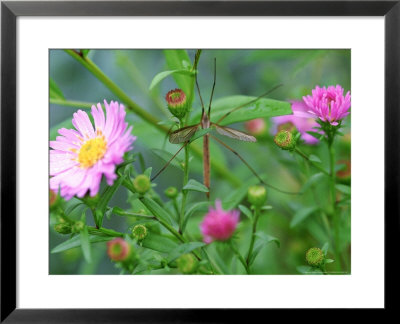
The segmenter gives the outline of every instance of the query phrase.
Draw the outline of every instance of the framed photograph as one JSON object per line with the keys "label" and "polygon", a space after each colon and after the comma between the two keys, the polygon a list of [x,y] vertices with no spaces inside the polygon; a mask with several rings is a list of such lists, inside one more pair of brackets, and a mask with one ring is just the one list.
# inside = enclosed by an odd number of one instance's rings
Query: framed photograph
{"label": "framed photograph", "polygon": [[1,320],[9,323],[39,321],[57,322],[208,321],[213,308],[213,321],[226,321],[237,309],[259,311],[276,308],[391,308],[393,301],[388,297],[392,286],[384,284],[395,279],[390,255],[397,255],[391,238],[398,236],[399,101],[400,7],[399,1],[275,1],[43,2],[2,1],[1,192]]}

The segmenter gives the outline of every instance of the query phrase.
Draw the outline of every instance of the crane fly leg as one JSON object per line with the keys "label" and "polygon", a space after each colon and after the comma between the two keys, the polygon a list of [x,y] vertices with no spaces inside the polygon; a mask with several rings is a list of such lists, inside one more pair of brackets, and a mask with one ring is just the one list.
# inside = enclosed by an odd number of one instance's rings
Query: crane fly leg
{"label": "crane fly leg", "polygon": [[212,138],[225,147],[237,156],[248,168],[257,178],[262,184],[273,189],[282,193],[294,195],[302,194],[301,193],[295,192],[288,192],[280,189],[265,182],[250,165],[241,155],[228,145],[216,137],[212,135],[210,135]]}
{"label": "crane fly leg", "polygon": [[210,161],[209,142],[209,138],[210,134],[205,134],[203,138],[203,178],[204,184],[208,189],[209,190],[206,194],[207,198],[211,197],[210,196]]}
{"label": "crane fly leg", "polygon": [[151,180],[152,181],[156,179],[169,165],[171,162],[180,152],[189,142],[188,141],[186,142],[182,146],[172,157],[158,172]]}

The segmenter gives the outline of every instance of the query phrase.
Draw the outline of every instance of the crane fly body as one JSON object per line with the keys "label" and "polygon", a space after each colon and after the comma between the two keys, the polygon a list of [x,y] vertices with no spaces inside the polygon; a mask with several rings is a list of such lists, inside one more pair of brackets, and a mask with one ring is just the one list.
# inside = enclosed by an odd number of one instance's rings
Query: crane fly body
{"label": "crane fly body", "polygon": [[[270,90],[258,97],[246,103],[234,108],[219,118],[216,123],[210,120],[211,110],[211,105],[216,82],[216,59],[214,59],[214,80],[207,112],[206,112],[197,79],[197,72],[195,75],[196,86],[198,91],[202,109],[201,119],[199,123],[194,125],[186,126],[172,132],[169,136],[169,142],[173,144],[183,144],[181,147],[152,179],[153,180],[161,173],[180,152],[187,145],[189,145],[194,135],[201,129],[206,130],[215,129],[218,134],[241,141],[252,142],[256,142],[256,138],[253,136],[238,130],[228,127],[220,125],[220,122],[232,113],[253,103],[266,96],[281,86],[282,84],[277,85]],[[210,137],[235,154],[249,169],[258,179],[263,184],[283,193],[294,194],[298,194],[283,191],[264,182],[254,169],[249,165],[241,155],[221,140],[208,132],[206,132],[202,135],[203,139],[203,174],[204,184],[210,191],[210,160],[209,141]],[[209,191],[206,194],[209,199]],[[196,61],[198,58],[197,53],[196,55]]]}

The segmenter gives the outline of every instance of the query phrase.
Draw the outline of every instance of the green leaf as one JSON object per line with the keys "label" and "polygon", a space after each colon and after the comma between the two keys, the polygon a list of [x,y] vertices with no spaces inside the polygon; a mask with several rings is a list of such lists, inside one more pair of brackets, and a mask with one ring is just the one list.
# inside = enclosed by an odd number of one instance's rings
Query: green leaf
{"label": "green leaf", "polygon": [[156,218],[160,219],[169,224],[172,225],[172,219],[170,214],[163,208],[153,200],[151,198],[145,197],[139,197],[140,200],[145,206]]}
{"label": "green leaf", "polygon": [[249,265],[253,264],[256,258],[256,257],[263,247],[272,242],[273,242],[278,246],[276,247],[280,247],[280,240],[275,237],[266,234],[262,232],[258,232],[255,234],[258,239],[255,244],[255,246],[251,255],[250,256],[249,261]]}
{"label": "green leaf", "polygon": [[149,89],[150,91],[158,84],[164,79],[169,76],[175,74],[180,74],[192,76],[195,73],[186,69],[178,69],[176,70],[164,71],[159,73],[155,76],[151,82]]}
{"label": "green leaf", "polygon": [[321,172],[319,173],[313,174],[304,184],[302,190],[302,192],[305,192],[312,187],[317,184],[322,180],[325,175]]}
{"label": "green leaf", "polygon": [[88,49],[81,49],[80,51],[82,55],[84,58],[87,57],[88,53],[89,55],[90,50]]}
{"label": "green leaf", "polygon": [[323,139],[323,135],[322,135],[317,132],[309,131],[305,132],[307,133],[315,138],[319,140],[322,140]]}
{"label": "green leaf", "polygon": [[[256,101],[241,108],[233,112],[221,121],[220,125],[226,125],[238,122],[241,122],[259,118],[271,117],[292,114],[291,104],[287,102],[264,98],[261,98]],[[213,103],[211,114],[211,119],[213,122],[217,122],[219,118],[239,106],[247,103],[257,98],[256,97],[236,95],[236,96],[225,97],[217,100]],[[201,117],[201,110],[197,109],[193,119],[194,123],[199,121]]]}
{"label": "green leaf", "polygon": [[152,167],[148,167],[150,168],[145,169],[143,173],[145,175],[149,178],[151,178],[152,171]]}
{"label": "green leaf", "polygon": [[264,205],[266,206],[261,207],[261,210],[269,210],[273,209],[273,207],[269,205]]}
{"label": "green leaf", "polygon": [[75,198],[70,199],[72,200],[67,201],[65,206],[64,211],[65,215],[69,217],[74,218],[81,214],[82,210],[86,207],[84,203],[81,201]]}
{"label": "green leaf", "polygon": [[169,253],[171,250],[175,249],[178,245],[178,243],[177,243],[171,239],[165,236],[164,236],[150,232],[143,240],[141,243],[143,247],[151,249],[157,251],[165,253]]}
{"label": "green leaf", "polygon": [[168,254],[167,259],[168,263],[170,263],[172,262],[181,256],[181,255],[189,253],[192,251],[205,245],[205,243],[201,242],[188,242],[190,243],[185,243],[180,245],[174,249]]}
{"label": "green leaf", "polygon": [[[156,149],[154,148],[150,150],[160,158],[167,163],[173,156],[173,154],[161,149]],[[183,171],[183,167],[182,162],[178,157],[176,157],[169,163],[173,166]]]}
{"label": "green leaf", "polygon": [[115,193],[116,191],[121,185],[125,179],[125,176],[120,176],[114,183],[112,186],[108,186],[104,191],[101,196],[99,200],[99,203],[96,209],[96,218],[98,227],[101,227],[106,209],[109,202]]}
{"label": "green leaf", "polygon": [[58,99],[65,100],[65,98],[61,90],[52,78],[50,78],[49,81],[49,97],[52,99]]}
{"label": "green leaf", "polygon": [[315,155],[311,154],[309,157],[309,160],[313,162],[322,163],[322,161]]}
{"label": "green leaf", "polygon": [[345,194],[350,195],[351,195],[351,187],[346,185],[341,184],[337,184],[335,185],[336,189]]}
{"label": "green leaf", "polygon": [[204,192],[209,192],[209,190],[206,186],[199,182],[193,179],[190,179],[187,183],[183,188],[183,190],[193,191]]}
{"label": "green leaf", "polygon": [[335,261],[332,259],[325,259],[325,264],[333,263]]}
{"label": "green leaf", "polygon": [[184,221],[182,225],[182,231],[184,231],[186,227],[186,225],[189,219],[193,214],[195,212],[202,209],[206,208],[211,204],[207,201],[205,202],[198,202],[193,204],[188,207],[186,212]]}
{"label": "green leaf", "polygon": [[[64,251],[67,250],[81,246],[81,237],[80,233],[79,235],[76,235],[70,239],[58,245],[51,250],[51,253],[59,253]],[[107,236],[89,235],[89,242],[91,243],[95,243],[108,241],[114,238],[114,237]]]}
{"label": "green leaf", "polygon": [[296,212],[290,224],[291,229],[292,228],[296,226],[305,220],[306,218],[319,209],[318,207],[314,206],[312,207],[306,207],[301,209]]}
{"label": "green leaf", "polygon": [[299,266],[295,269],[297,269],[297,271],[303,274],[310,274],[313,270],[314,269],[310,266]]}
{"label": "green leaf", "polygon": [[[170,70],[187,70],[191,68],[191,61],[188,55],[186,50],[163,50],[167,65]],[[185,92],[188,97],[190,97],[192,90],[192,83],[193,77],[189,75],[185,75],[176,73],[173,76],[179,88],[180,88]]]}
{"label": "green leaf", "polygon": [[245,215],[251,220],[253,219],[253,214],[247,207],[243,205],[239,205],[238,207],[241,212]]}
{"label": "green leaf", "polygon": [[89,263],[91,263],[91,253],[89,236],[88,229],[86,225],[83,230],[82,230],[80,234],[81,244],[82,251],[86,261]]}
{"label": "green leaf", "polygon": [[325,256],[327,255],[329,247],[329,243],[327,241],[323,246],[321,250],[322,250]]}

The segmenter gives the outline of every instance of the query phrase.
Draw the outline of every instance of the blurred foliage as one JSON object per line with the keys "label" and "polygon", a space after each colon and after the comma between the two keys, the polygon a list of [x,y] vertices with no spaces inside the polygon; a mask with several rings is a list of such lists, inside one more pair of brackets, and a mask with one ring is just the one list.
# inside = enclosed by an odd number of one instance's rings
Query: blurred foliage
{"label": "blurred foliage", "polygon": [[[286,191],[294,192],[305,191],[300,195],[290,195],[268,188],[268,203],[273,209],[261,211],[257,232],[279,238],[280,248],[275,244],[268,244],[262,247],[252,267],[252,274],[300,274],[306,265],[305,254],[310,247],[321,247],[328,242],[330,247],[327,252],[327,257],[335,259],[332,248],[333,241],[327,227],[333,221],[322,214],[329,203],[329,182],[327,177],[308,164],[300,156],[278,149],[273,142],[273,136],[270,132],[255,143],[240,142],[227,138],[222,139],[243,156],[250,165],[270,184]],[[282,82],[282,87],[270,94],[269,98],[283,101],[299,100],[317,85],[342,85],[346,93],[350,88],[350,50],[203,50],[198,67],[198,79],[203,99],[208,104],[212,86],[214,57],[216,61],[217,81],[213,100],[236,95],[258,96]],[[174,122],[167,109],[164,97],[168,91],[177,87],[176,82],[188,87],[184,74],[175,73],[165,77],[149,90],[153,79],[159,72],[171,70],[171,63],[167,66],[166,53],[160,50],[86,50],[83,54],[89,58],[134,101],[169,127]],[[50,50],[50,96],[54,102],[65,99],[83,104],[75,106],[50,104],[50,136],[53,140],[60,125],[71,129],[72,114],[79,108],[85,109],[94,103],[119,99],[87,70],[62,50]],[[236,180],[236,184],[223,178],[212,169],[211,178],[211,202],[218,198],[222,199],[225,208],[237,208],[239,203],[246,207],[250,207],[245,198],[249,186],[258,182],[245,165],[233,154],[217,143],[211,141],[211,160],[218,161]],[[130,124],[134,125],[133,134],[137,137],[133,152],[138,154],[131,171],[132,175],[144,173],[151,166],[153,175],[164,165],[167,153],[174,154],[180,146],[167,142],[166,134],[131,113],[126,116]],[[91,263],[87,263],[80,249],[74,248],[55,254],[50,253],[50,274],[116,274],[122,272],[109,259],[106,253],[106,242],[92,243]],[[337,189],[339,203],[341,272],[350,273],[350,196],[348,191],[349,177]],[[183,155],[179,155],[177,160],[158,177],[152,189],[154,199],[163,201],[172,215],[174,211],[173,203],[164,194],[165,189],[172,186],[182,189],[183,172],[178,161],[183,159]],[[206,248],[212,260],[224,274],[245,272],[231,250],[224,244],[213,243]],[[116,193],[109,204],[134,213],[148,211],[135,196],[120,188],[116,188]],[[344,121],[343,136],[338,136],[335,145],[337,160],[351,161],[350,116]],[[104,219],[104,227],[127,233],[137,224],[145,222],[135,217],[120,217],[110,213]],[[242,211],[241,221],[234,237],[240,252],[245,255],[250,244],[251,223]],[[187,219],[186,230],[193,240],[202,241],[199,225],[207,209],[206,203],[193,211]],[[309,156],[314,154],[320,161],[321,168],[329,170],[329,153],[325,142],[313,146],[304,144],[300,145],[302,151]],[[191,154],[190,161],[190,178],[194,186],[202,182],[202,160]],[[50,250],[68,238],[54,231],[55,213],[50,214]],[[191,191],[188,197],[188,207],[206,199],[203,192]],[[200,101],[196,92],[193,99],[192,119],[199,119]],[[166,234],[156,222],[146,221],[147,226],[154,235]],[[167,267],[150,273],[177,273],[176,269]],[[185,59],[193,60],[195,50],[188,50]],[[336,262],[327,265],[327,270],[338,271]],[[244,123],[237,123],[229,126],[244,131]],[[86,218],[89,225],[94,225],[93,217],[87,212]],[[154,240],[144,239],[143,246],[156,244]],[[268,128],[272,127],[271,119],[265,118]],[[201,148],[201,139],[192,144]],[[80,219],[80,214],[71,218]]]}

